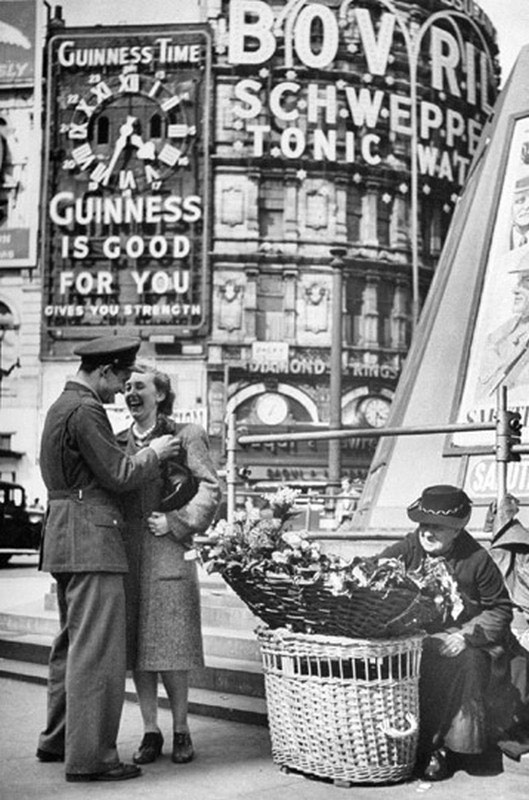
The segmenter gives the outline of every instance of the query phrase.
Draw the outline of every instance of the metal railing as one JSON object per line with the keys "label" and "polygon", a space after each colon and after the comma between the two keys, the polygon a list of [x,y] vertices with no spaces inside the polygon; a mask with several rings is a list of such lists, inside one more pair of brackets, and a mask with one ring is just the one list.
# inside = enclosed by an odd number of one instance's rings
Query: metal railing
{"label": "metal railing", "polygon": [[496,455],[497,495],[498,501],[505,495],[507,482],[507,465],[514,455],[529,453],[529,444],[505,444],[510,432],[506,431],[507,388],[503,386],[497,390],[497,403],[496,418],[494,422],[414,426],[409,427],[363,428],[344,427],[332,430],[307,431],[277,434],[244,434],[237,437],[236,422],[233,414],[228,417],[226,450],[227,520],[231,521],[235,512],[237,477],[236,452],[239,445],[281,442],[336,440],[351,438],[375,438],[489,431],[496,431],[496,442],[494,446],[481,448],[481,453]]}

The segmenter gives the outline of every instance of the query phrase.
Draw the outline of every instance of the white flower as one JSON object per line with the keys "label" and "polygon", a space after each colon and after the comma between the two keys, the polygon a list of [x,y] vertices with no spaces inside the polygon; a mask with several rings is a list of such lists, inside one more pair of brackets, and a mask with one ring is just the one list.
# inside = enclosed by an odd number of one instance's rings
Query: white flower
{"label": "white flower", "polygon": [[325,579],[326,586],[334,596],[341,594],[343,591],[343,575],[335,572],[331,572]]}
{"label": "white flower", "polygon": [[294,548],[300,547],[302,543],[302,538],[298,532],[288,531],[283,533],[281,537],[284,542],[291,547]]}
{"label": "white flower", "polygon": [[274,551],[271,556],[273,563],[287,564],[288,562],[288,554],[285,552]]}

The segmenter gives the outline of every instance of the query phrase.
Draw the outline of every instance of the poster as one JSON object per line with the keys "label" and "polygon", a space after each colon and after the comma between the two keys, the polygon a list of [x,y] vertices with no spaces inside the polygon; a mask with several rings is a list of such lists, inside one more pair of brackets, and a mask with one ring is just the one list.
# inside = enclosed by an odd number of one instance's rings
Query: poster
{"label": "poster", "polygon": [[[496,414],[498,389],[507,387],[508,408],[520,412],[526,439],[528,434],[527,425],[529,421],[529,115],[515,122],[499,199],[480,301],[474,331],[457,422],[475,423],[493,421]],[[489,444],[493,441],[493,433],[456,434],[453,440],[455,445],[470,447]]]}

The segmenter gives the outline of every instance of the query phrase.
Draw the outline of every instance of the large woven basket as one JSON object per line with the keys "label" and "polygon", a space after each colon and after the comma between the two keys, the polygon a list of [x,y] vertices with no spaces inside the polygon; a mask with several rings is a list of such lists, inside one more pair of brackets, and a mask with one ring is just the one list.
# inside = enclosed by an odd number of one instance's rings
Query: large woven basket
{"label": "large woven basket", "polygon": [[370,639],[406,635],[421,631],[437,618],[438,612],[432,600],[420,594],[419,589],[395,588],[381,592],[365,587],[358,587],[346,595],[336,595],[317,582],[300,583],[287,576],[273,576],[241,568],[237,565],[222,572],[224,579],[250,610],[272,629],[287,627],[295,632]]}
{"label": "large woven basket", "polygon": [[280,766],[341,783],[374,783],[399,782],[411,776],[416,757],[419,707],[418,684],[422,639],[420,635],[392,640],[362,641],[336,637],[296,634],[284,629],[258,628],[257,634],[262,654],[273,760]]}

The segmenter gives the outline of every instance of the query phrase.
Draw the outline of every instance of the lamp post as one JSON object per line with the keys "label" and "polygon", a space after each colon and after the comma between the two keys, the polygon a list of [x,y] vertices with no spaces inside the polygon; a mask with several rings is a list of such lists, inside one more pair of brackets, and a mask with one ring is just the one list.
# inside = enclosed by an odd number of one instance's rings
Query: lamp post
{"label": "lamp post", "polygon": [[[342,397],[342,353],[343,345],[342,322],[342,302],[343,292],[342,277],[346,248],[337,247],[330,250],[332,258],[330,265],[332,270],[331,337],[329,425],[331,429],[341,429],[342,421],[341,405]],[[339,486],[341,475],[341,444],[339,439],[329,440],[328,451],[328,474],[332,493]]]}
{"label": "lamp post", "polygon": [[[415,331],[418,322],[420,307],[419,284],[419,211],[418,204],[419,182],[418,147],[418,111],[417,107],[418,91],[418,82],[417,75],[424,34],[437,22],[442,21],[449,22],[459,43],[463,64],[466,58],[466,48],[456,20],[461,20],[472,27],[480,39],[491,64],[492,60],[488,46],[481,31],[475,21],[461,12],[448,10],[436,12],[430,16],[421,24],[414,20],[408,21],[407,14],[396,6],[394,0],[376,0],[391,12],[395,17],[404,41],[408,58],[410,93],[410,214],[412,297],[412,330]],[[353,0],[343,0],[339,14],[344,18],[346,9]]]}

